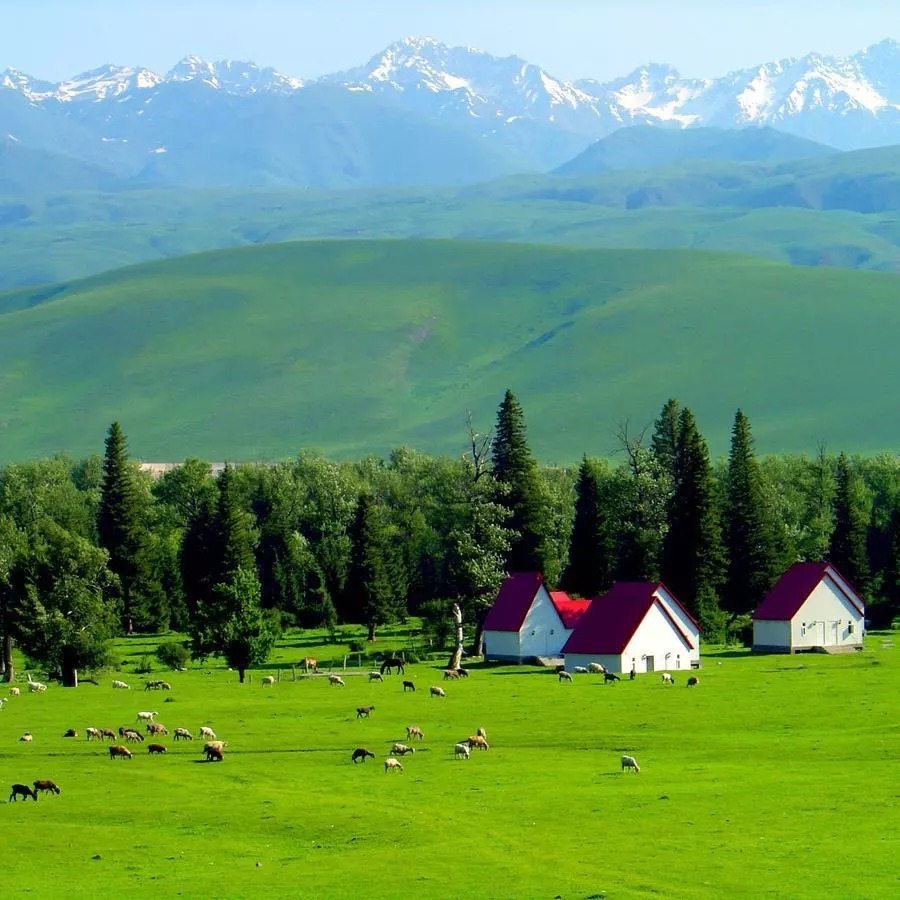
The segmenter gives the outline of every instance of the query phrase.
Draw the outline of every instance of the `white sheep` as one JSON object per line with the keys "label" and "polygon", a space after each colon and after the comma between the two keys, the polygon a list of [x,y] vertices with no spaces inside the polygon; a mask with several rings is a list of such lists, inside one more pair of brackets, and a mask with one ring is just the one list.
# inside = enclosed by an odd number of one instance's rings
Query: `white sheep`
{"label": "white sheep", "polygon": [[447,697],[443,689],[437,686],[431,686],[430,691],[430,695],[436,697]]}
{"label": "white sheep", "polygon": [[130,685],[125,682],[120,680],[112,680],[112,689],[130,689]]}
{"label": "white sheep", "polygon": [[13,696],[19,696],[21,692],[19,687],[10,687],[10,695]]}
{"label": "white sheep", "polygon": [[87,727],[86,730],[87,740],[97,739],[98,740],[102,740],[103,736],[99,728],[93,727]]}
{"label": "white sheep", "polygon": [[32,742],[33,738],[32,734],[29,732],[25,732],[19,739],[20,742]]}
{"label": "white sheep", "polygon": [[579,666],[575,666],[573,671],[577,674],[588,674],[589,671],[587,667]]}
{"label": "white sheep", "polygon": [[593,673],[605,673],[608,671],[604,665],[597,663],[590,663],[588,667],[589,671]]}
{"label": "white sheep", "polygon": [[344,680],[339,676],[331,673],[328,677],[330,685],[346,686]]}
{"label": "white sheep", "polygon": [[628,755],[622,755],[621,760],[622,772],[631,770],[636,773],[640,773],[640,768],[635,758]]}
{"label": "white sheep", "polygon": [[136,721],[152,722],[159,713],[156,711],[140,711],[137,715]]}
{"label": "white sheep", "polygon": [[572,682],[573,678],[571,674],[565,671],[561,671],[558,673],[559,683],[566,682]]}
{"label": "white sheep", "polygon": [[265,686],[270,685],[275,685],[275,677],[270,675],[262,678],[261,684]]}
{"label": "white sheep", "polygon": [[181,727],[176,727],[174,731],[174,740],[179,740],[183,739],[192,741],[193,737],[189,730],[185,728]]}
{"label": "white sheep", "polygon": [[461,742],[456,744],[454,750],[456,758],[470,759],[470,752],[468,744],[463,742]]}
{"label": "white sheep", "polygon": [[403,766],[396,758],[390,757],[385,760],[384,766],[385,772],[392,770],[398,771],[402,773],[404,771]]}
{"label": "white sheep", "polygon": [[4,705],[8,702],[8,699],[4,697],[5,698],[0,698],[0,709],[2,709]]}
{"label": "white sheep", "polygon": [[205,738],[212,739],[216,739],[216,735],[214,731],[211,727],[206,726],[202,726],[199,731],[199,736],[201,739]]}
{"label": "white sheep", "polygon": [[399,742],[394,744],[391,750],[391,753],[396,755],[401,756],[415,752],[415,748]]}
{"label": "white sheep", "polygon": [[33,681],[29,678],[27,683],[30,692],[43,692],[47,690],[46,684],[37,681]]}
{"label": "white sheep", "polygon": [[369,671],[368,676],[370,682],[375,681],[383,682],[384,680],[382,674],[378,671]]}
{"label": "white sheep", "polygon": [[667,672],[661,674],[661,681],[663,685],[667,684],[671,685],[674,684],[674,680],[671,674]]}

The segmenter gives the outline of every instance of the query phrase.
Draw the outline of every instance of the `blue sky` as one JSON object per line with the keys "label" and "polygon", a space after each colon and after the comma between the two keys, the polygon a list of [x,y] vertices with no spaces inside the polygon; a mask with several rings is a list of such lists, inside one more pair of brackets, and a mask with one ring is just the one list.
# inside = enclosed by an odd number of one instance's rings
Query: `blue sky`
{"label": "blue sky", "polygon": [[849,53],[886,37],[900,38],[900,2],[894,0],[686,0],[409,0],[107,0],[0,0],[0,71],[9,65],[37,77],[58,80],[106,63],[142,65],[163,73],[189,52],[210,59],[248,59],[306,79],[361,63],[396,39],[409,35],[429,35],[450,44],[467,44],[499,55],[518,54],[563,78],[593,77],[605,79],[621,75],[646,62],[669,62],[689,76],[717,76],[732,69],[813,50],[832,54]]}

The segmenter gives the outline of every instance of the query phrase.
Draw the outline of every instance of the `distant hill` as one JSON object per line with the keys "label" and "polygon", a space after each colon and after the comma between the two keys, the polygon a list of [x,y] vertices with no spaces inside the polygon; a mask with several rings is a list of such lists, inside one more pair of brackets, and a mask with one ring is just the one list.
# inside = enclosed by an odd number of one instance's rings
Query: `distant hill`
{"label": "distant hill", "polygon": [[735,129],[708,128],[680,129],[644,125],[621,129],[591,145],[584,152],[555,170],[557,174],[575,176],[622,170],[654,168],[698,160],[769,163],[832,155],[840,152],[833,148],[777,131],[770,127]]}
{"label": "distant hill", "polygon": [[854,452],[893,449],[898,438],[888,390],[900,374],[894,339],[900,325],[897,276],[794,267],[734,256],[689,252],[613,251],[466,242],[337,241],[292,243],[209,253],[124,269],[76,282],[0,294],[3,459],[99,451],[109,421],[121,420],[136,456],[159,461],[195,455],[212,459],[269,459],[287,456],[306,446],[340,458],[382,452],[405,443],[430,452],[463,453],[466,410],[486,429],[507,386],[514,389],[525,406],[531,447],[546,462],[575,463],[583,453],[607,455],[616,450],[615,428],[627,419],[638,428],[651,421],[665,400],[674,395],[694,410],[715,454],[725,453],[733,411],[740,405],[751,417],[759,451],[814,451],[819,441]]}

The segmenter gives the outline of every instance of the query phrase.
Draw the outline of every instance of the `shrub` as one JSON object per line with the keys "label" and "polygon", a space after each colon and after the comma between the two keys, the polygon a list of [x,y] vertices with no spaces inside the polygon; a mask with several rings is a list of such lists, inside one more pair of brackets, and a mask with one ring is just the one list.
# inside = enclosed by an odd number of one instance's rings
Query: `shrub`
{"label": "shrub", "polygon": [[366,642],[358,640],[351,640],[348,645],[351,653],[360,653],[365,652],[366,648]]}
{"label": "shrub", "polygon": [[135,673],[140,674],[147,674],[153,671],[152,659],[148,654],[144,654],[140,659],[138,663],[135,664]]}
{"label": "shrub", "polygon": [[156,651],[156,656],[160,663],[174,670],[186,668],[188,662],[190,658],[190,653],[187,647],[183,643],[176,641],[173,641],[160,644]]}

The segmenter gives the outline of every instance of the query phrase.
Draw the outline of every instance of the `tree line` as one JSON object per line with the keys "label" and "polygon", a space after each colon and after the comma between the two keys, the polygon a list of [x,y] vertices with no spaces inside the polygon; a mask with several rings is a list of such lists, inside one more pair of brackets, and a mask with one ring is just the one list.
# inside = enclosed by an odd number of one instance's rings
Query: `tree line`
{"label": "tree line", "polygon": [[126,438],[118,422],[109,427],[103,454],[79,462],[63,457],[6,465],[0,472],[0,663],[7,679],[13,678],[13,643],[32,660],[74,685],[78,671],[106,664],[111,637],[124,633],[173,629],[187,634],[196,659],[219,653],[240,673],[265,660],[282,629],[363,624],[374,641],[378,627],[416,613],[441,628],[457,603],[474,632],[473,652],[480,653],[481,625],[502,580],[509,571],[535,570],[576,596],[596,596],[618,580],[663,580],[700,622],[707,640],[746,637],[752,611],[783,571],[796,560],[830,560],[869,602],[869,618],[888,624],[900,611],[900,466],[892,454],[866,458],[827,454],[756,457],[748,416],[736,412],[728,458],[713,462],[691,410],[669,399],[652,426],[636,434],[620,427],[618,459],[584,456],[578,468],[541,467],[529,449],[523,409],[512,391],[506,391],[492,429],[479,433],[468,419],[466,453],[457,458],[434,457],[403,447],[386,457],[336,462],[308,452],[272,465],[227,465],[214,477],[209,463],[191,458],[154,480],[129,457]]}

